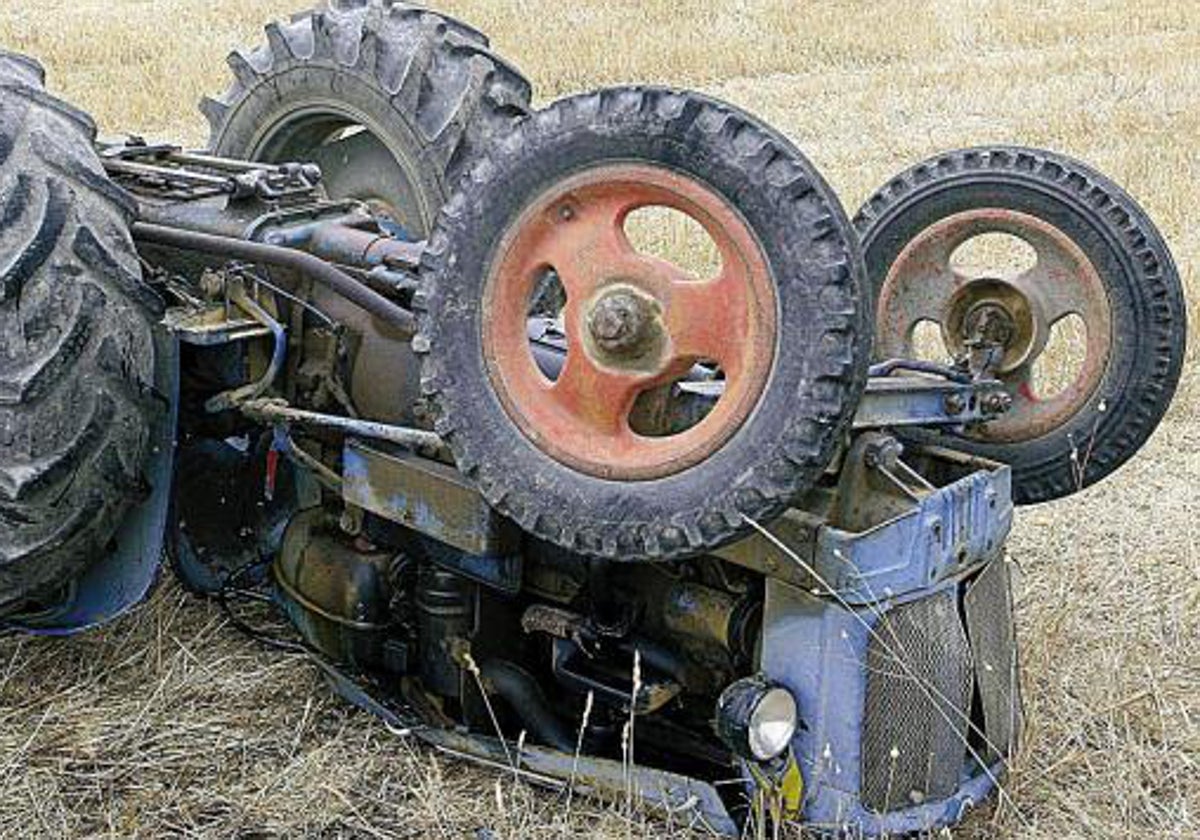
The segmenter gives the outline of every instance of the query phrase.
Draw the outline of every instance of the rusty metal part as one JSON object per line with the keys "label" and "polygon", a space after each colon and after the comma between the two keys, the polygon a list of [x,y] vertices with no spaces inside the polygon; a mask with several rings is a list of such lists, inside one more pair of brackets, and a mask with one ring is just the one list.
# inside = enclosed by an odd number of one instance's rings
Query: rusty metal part
{"label": "rusty metal part", "polygon": [[1011,399],[1002,382],[994,380],[971,382],[957,382],[923,376],[873,377],[869,380],[862,400],[854,417],[854,429],[859,430],[913,426],[965,426],[994,420],[1011,407]]}
{"label": "rusty metal part", "polygon": [[642,354],[649,343],[659,336],[652,323],[659,314],[654,300],[632,288],[617,286],[604,294],[594,303],[587,315],[587,323],[589,334],[597,349],[604,355],[612,357],[635,357]]}
{"label": "rusty metal part", "polygon": [[522,630],[528,634],[543,633],[559,639],[577,639],[586,629],[587,621],[584,616],[566,609],[545,604],[533,604],[523,612],[521,620]]}
{"label": "rusty metal part", "polygon": [[135,241],[188,251],[196,251],[232,260],[238,260],[290,269],[335,292],[404,334],[411,335],[415,332],[415,319],[412,313],[364,285],[332,265],[310,254],[277,246],[143,223],[136,223],[131,227]]}
{"label": "rusty metal part", "polygon": [[[895,260],[880,290],[876,341],[880,354],[897,357],[914,355],[913,333],[923,320],[939,323],[947,349],[956,356],[971,356],[1002,382],[1012,403],[1007,415],[968,431],[968,435],[987,442],[1018,442],[1038,438],[1060,426],[1090,400],[1103,377],[1113,346],[1111,305],[1099,273],[1077,243],[1048,221],[1020,212],[997,208],[980,208],[956,214],[934,224],[914,237]],[[1073,382],[1057,394],[1045,398],[1034,391],[1033,364],[1046,348],[1052,326],[1069,315],[1079,315],[1086,327],[1086,356]],[[967,276],[952,266],[953,253],[968,240],[987,233],[1005,233],[1030,245],[1038,258],[1033,267],[1014,275]]]}
{"label": "rusty metal part", "polygon": [[[811,582],[804,570],[798,566],[772,542],[757,532],[752,532],[749,536],[715,551],[716,557],[742,567],[804,587]],[[808,562],[813,558],[817,550],[818,537],[823,520],[820,514],[794,508],[785,512],[782,516],[764,526],[781,543]]]}
{"label": "rusty metal part", "polygon": [[181,343],[208,347],[273,336],[271,328],[255,318],[231,318],[224,304],[211,304],[193,308],[168,310],[165,322],[169,330]]}
{"label": "rusty metal part", "polygon": [[742,643],[733,637],[739,631],[735,621],[739,607],[739,599],[729,593],[691,582],[679,582],[670,588],[662,608],[663,624],[670,632],[702,641],[730,651]]}
{"label": "rusty metal part", "polygon": [[347,435],[384,441],[401,446],[436,451],[440,451],[443,445],[440,438],[436,433],[424,430],[398,426],[297,409],[280,399],[261,398],[243,402],[239,407],[243,414],[259,422],[270,424],[298,425],[335,430]]}
{"label": "rusty metal part", "polygon": [[[591,475],[624,480],[642,480],[673,474],[707,458],[727,441],[750,415],[765,385],[775,357],[777,304],[774,284],[762,247],[743,219],[725,200],[696,180],[657,166],[619,163],[590,170],[547,190],[508,231],[485,284],[483,343],[490,376],[503,404],[520,429],[538,446],[558,460]],[[624,233],[624,221],[633,210],[649,206],[669,207],[686,214],[702,226],[717,246],[724,266],[716,278],[696,278],[669,262],[637,253]],[[685,378],[699,359],[719,364],[725,383],[722,397],[702,421],[679,434],[652,437],[637,435],[628,421],[638,394]],[[536,284],[547,268],[555,269],[568,296],[563,319],[569,353],[560,374],[553,381],[542,373],[531,354],[527,315]]]}
{"label": "rusty metal part", "polygon": [[902,461],[903,445],[895,438],[880,432],[871,431],[859,435],[852,443],[840,473],[836,498],[829,512],[829,518],[840,530],[860,533],[903,515],[918,505],[935,489]]}
{"label": "rusty metal part", "polygon": [[137,138],[132,138],[124,143],[102,144],[99,150],[103,167],[109,176],[126,188],[178,201],[190,201],[223,194],[235,201],[258,199],[269,201],[302,200],[314,197],[321,180],[321,169],[311,164],[292,163],[272,164],[233,160],[197,153],[187,153],[177,146],[156,144],[150,145]]}
{"label": "rusty metal part", "polygon": [[289,617],[309,643],[332,659],[358,667],[383,667],[387,656],[388,632],[392,622],[389,608],[392,596],[391,569],[396,555],[350,539],[323,525],[326,514],[321,508],[314,508],[296,515],[286,529],[280,553],[272,566],[272,575]]}
{"label": "rusty metal part", "polygon": [[490,507],[472,484],[456,470],[438,462],[401,452],[384,452],[361,441],[351,439],[345,447],[343,462],[343,496],[346,502],[473,555],[485,557],[506,557],[519,552],[520,532],[513,523],[501,517]]}

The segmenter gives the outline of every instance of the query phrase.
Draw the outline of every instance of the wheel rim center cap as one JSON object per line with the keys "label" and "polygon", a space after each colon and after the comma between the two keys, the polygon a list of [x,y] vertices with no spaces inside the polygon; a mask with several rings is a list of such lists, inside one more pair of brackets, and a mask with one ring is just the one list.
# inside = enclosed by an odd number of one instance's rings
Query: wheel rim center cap
{"label": "wheel rim center cap", "polygon": [[587,315],[587,325],[590,336],[596,347],[607,355],[623,358],[629,358],[643,355],[653,341],[656,330],[658,306],[653,300],[633,289],[625,286],[620,286],[605,293],[591,305]]}
{"label": "wheel rim center cap", "polygon": [[1001,304],[989,301],[975,307],[969,311],[965,319],[964,330],[970,344],[988,344],[1006,349],[1012,342],[1018,329],[1010,312]]}

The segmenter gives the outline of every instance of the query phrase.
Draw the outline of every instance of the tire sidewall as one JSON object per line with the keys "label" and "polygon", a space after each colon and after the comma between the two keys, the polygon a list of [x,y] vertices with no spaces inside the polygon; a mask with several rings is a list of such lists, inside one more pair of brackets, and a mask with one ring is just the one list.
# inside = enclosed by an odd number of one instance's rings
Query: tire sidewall
{"label": "tire sidewall", "polygon": [[[374,75],[331,61],[312,59],[273,70],[267,79],[247,90],[231,109],[212,144],[214,154],[257,159],[263,154],[267,139],[280,130],[286,122],[305,110],[310,109],[341,115],[362,125],[385,144],[404,170],[414,188],[420,216],[426,230],[431,229],[449,191],[441,167],[432,166],[424,159],[429,147],[404,111],[396,106],[391,95],[382,88]],[[380,119],[373,115],[387,115],[387,119]]]}

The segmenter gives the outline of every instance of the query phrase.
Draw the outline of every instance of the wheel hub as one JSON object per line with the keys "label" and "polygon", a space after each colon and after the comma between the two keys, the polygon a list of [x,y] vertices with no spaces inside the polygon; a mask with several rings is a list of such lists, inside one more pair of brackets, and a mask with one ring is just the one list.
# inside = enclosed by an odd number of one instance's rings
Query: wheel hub
{"label": "wheel hub", "polygon": [[602,361],[628,361],[642,359],[662,345],[664,336],[660,317],[661,307],[656,300],[626,285],[618,285],[604,293],[589,308],[586,320],[590,337]]}
{"label": "wheel hub", "polygon": [[973,362],[993,373],[1006,373],[1016,369],[1029,359],[1046,339],[1048,331],[1044,318],[1040,317],[1037,304],[1015,286],[1001,279],[987,277],[970,281],[958,289],[950,299],[943,317],[948,349],[956,356],[971,354]]}
{"label": "wheel hub", "polygon": [[1016,326],[1012,316],[1003,306],[988,302],[974,308],[968,313],[964,328],[968,343],[993,345],[1003,348],[1010,344],[1016,332]]}

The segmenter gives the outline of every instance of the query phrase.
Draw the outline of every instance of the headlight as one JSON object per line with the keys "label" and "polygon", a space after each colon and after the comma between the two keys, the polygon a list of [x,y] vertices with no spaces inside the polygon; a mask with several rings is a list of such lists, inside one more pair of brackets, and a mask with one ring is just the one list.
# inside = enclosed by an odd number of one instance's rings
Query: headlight
{"label": "headlight", "polygon": [[798,711],[794,697],[787,689],[760,676],[737,680],[723,691],[717,705],[717,724],[718,734],[730,749],[745,759],[759,761],[770,761],[786,751],[798,727]]}

